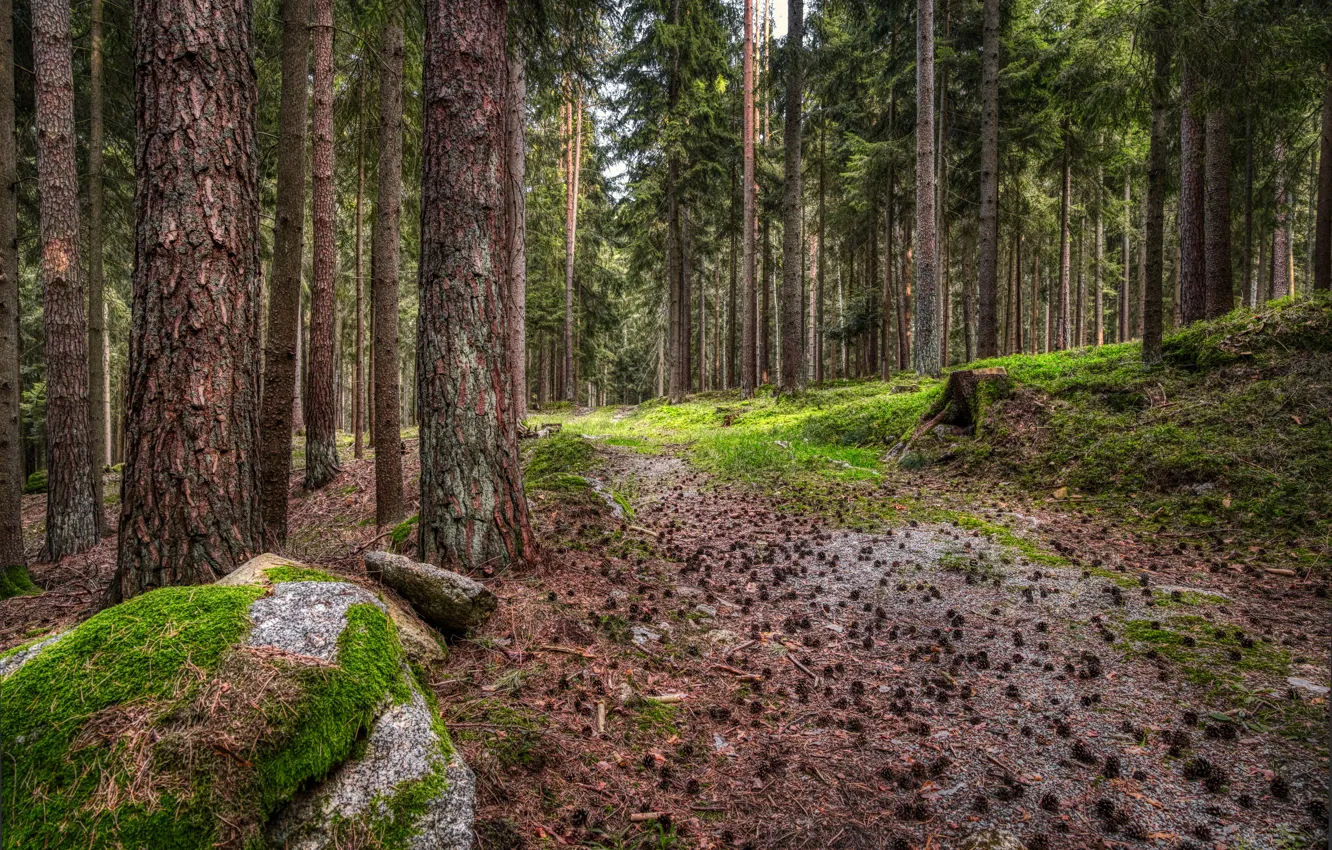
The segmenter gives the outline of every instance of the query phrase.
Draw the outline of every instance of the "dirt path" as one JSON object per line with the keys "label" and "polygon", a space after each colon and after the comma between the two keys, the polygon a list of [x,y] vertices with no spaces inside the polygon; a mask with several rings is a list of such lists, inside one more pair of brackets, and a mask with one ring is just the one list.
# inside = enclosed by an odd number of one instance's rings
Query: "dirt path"
{"label": "dirt path", "polygon": [[[551,555],[542,575],[495,583],[508,605],[486,634],[458,648],[437,689],[460,744],[481,776],[484,847],[537,846],[536,837],[609,846],[774,847],[950,848],[987,827],[1008,829],[1032,847],[1297,847],[1327,818],[1327,698],[1284,682],[1287,674],[1326,684],[1326,657],[1293,663],[1301,650],[1326,644],[1327,601],[1297,587],[1289,600],[1240,599],[1232,573],[1196,569],[1192,551],[1157,553],[1074,516],[990,511],[995,518],[1057,536],[1066,558],[1102,567],[1040,564],[979,531],[913,521],[878,533],[845,532],[815,518],[782,514],[765,498],[713,485],[679,458],[604,448],[603,484],[631,497],[635,516],[617,523],[609,511],[546,504],[537,513]],[[1152,560],[1150,574],[1122,566]]]}

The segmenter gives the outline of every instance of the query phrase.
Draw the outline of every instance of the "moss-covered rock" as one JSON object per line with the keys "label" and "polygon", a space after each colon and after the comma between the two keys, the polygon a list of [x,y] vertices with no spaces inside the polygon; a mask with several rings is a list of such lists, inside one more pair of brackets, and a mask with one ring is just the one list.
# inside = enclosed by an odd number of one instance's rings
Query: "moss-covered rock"
{"label": "moss-covered rock", "polygon": [[355,834],[364,847],[470,847],[472,775],[454,753],[435,709],[413,676],[388,607],[367,589],[297,565],[272,565],[249,571],[250,583],[159,589],[99,613],[74,629],[0,658],[0,742],[6,755],[4,848],[33,847],[324,848]]}

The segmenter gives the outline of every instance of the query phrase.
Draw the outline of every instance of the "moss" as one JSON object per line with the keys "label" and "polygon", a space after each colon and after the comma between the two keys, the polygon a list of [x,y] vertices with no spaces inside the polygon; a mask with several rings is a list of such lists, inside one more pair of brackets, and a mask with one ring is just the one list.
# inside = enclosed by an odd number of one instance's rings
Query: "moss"
{"label": "moss", "polygon": [[346,580],[319,569],[293,565],[280,565],[263,570],[264,576],[272,582],[314,581],[319,582],[341,582]]}
{"label": "moss", "polygon": [[46,493],[48,485],[48,471],[44,469],[33,472],[29,475],[24,484],[23,493],[26,495],[31,494]]}
{"label": "moss", "polygon": [[[247,609],[266,589],[256,586],[158,589],[95,615],[8,678],[0,702],[0,728],[15,780],[6,784],[7,846],[42,846],[191,848],[254,845],[262,822],[300,788],[323,777],[351,753],[360,734],[385,699],[406,700],[409,686],[402,673],[402,653],[387,615],[370,603],[350,607],[335,665],[303,665],[238,649],[248,628]],[[231,751],[228,722],[253,732],[248,750]],[[257,698],[246,687],[263,677]]]}
{"label": "moss", "polygon": [[1186,679],[1194,684],[1207,687],[1213,696],[1244,694],[1248,691],[1243,685],[1244,673],[1279,678],[1288,675],[1290,664],[1289,655],[1280,648],[1258,638],[1247,648],[1235,627],[1218,627],[1201,617],[1180,614],[1157,621],[1134,619],[1124,624],[1122,649],[1139,655],[1151,651],[1178,664]]}
{"label": "moss", "polygon": [[640,731],[651,734],[669,737],[678,734],[679,730],[676,722],[677,706],[654,699],[646,698],[639,707],[635,719],[635,724]]}
{"label": "moss", "polygon": [[1253,357],[1257,353],[1277,348],[1289,350],[1332,351],[1332,298],[1325,293],[1316,293],[1311,297],[1282,299],[1270,303],[1259,311],[1240,309],[1211,322],[1195,323],[1168,337],[1163,344],[1163,357],[1173,365],[1184,368],[1213,368]]}
{"label": "moss", "polygon": [[413,515],[397,525],[390,534],[390,546],[393,551],[400,552],[406,544],[419,522],[419,515]]}
{"label": "moss", "polygon": [[41,593],[41,589],[33,582],[25,565],[17,564],[0,569],[0,599],[6,599],[17,596],[37,595]]}

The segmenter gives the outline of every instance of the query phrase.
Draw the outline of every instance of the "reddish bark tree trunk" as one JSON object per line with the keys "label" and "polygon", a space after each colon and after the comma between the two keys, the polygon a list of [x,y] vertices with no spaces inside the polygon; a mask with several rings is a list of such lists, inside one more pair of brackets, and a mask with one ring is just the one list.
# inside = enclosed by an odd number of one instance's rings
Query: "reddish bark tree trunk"
{"label": "reddish bark tree trunk", "polygon": [[357,164],[357,192],[355,210],[355,343],[352,426],[354,437],[354,457],[360,460],[363,456],[363,437],[365,388],[364,347],[365,325],[363,213],[365,186],[365,130],[365,93],[366,83],[364,58],[361,63],[361,76],[358,87]]}
{"label": "reddish bark tree trunk", "polygon": [[1220,106],[1212,108],[1206,119],[1206,187],[1205,234],[1206,318],[1214,318],[1230,312],[1234,307],[1232,258],[1231,253],[1231,204],[1230,193],[1231,165],[1228,115]]}
{"label": "reddish bark tree trunk", "polygon": [[114,601],[160,586],[213,581],[261,549],[263,524],[259,510],[258,424],[259,214],[255,50],[250,3],[200,0],[183,8],[173,0],[138,0],[134,16],[134,53],[136,73],[136,248],[123,500],[119,533],[118,574],[110,592]]}
{"label": "reddish bark tree trunk", "polygon": [[401,459],[400,388],[398,368],[399,254],[402,185],[402,113],[403,35],[399,13],[391,10],[385,20],[380,45],[380,113],[378,181],[371,263],[372,297],[375,320],[373,324],[373,442],[375,446],[376,522],[380,528],[399,522],[403,516],[403,488]]}
{"label": "reddish bark tree trunk", "polygon": [[[1151,100],[1152,120],[1149,153],[1148,182],[1145,215],[1145,250],[1146,256],[1142,294],[1142,360],[1146,365],[1160,364],[1163,329],[1162,304],[1164,229],[1164,210],[1168,153],[1168,136],[1169,84],[1171,57],[1167,24],[1159,19],[1153,37],[1154,70],[1151,85]],[[1158,18],[1163,17],[1163,10],[1158,10]]]}
{"label": "reddish bark tree trunk", "polygon": [[[17,164],[14,132],[0,132],[0,575],[21,581],[27,576],[21,521],[21,496],[24,483],[19,398],[19,280],[17,246]],[[13,128],[15,124],[12,2],[0,0],[0,128]]]}
{"label": "reddish bark tree trunk", "polygon": [[420,548],[423,559],[468,570],[505,566],[535,557],[536,545],[529,523],[518,458],[516,427],[509,415],[511,383],[505,371],[506,341],[503,291],[508,257],[504,221],[504,129],[506,0],[431,0],[427,3],[423,93],[424,105],[422,217],[417,376],[421,415],[421,485]]}
{"label": "reddish bark tree trunk", "polygon": [[998,268],[998,91],[1000,0],[983,0],[982,109],[979,250],[979,264],[977,356],[982,359],[996,356],[998,352],[997,318]]}
{"label": "reddish bark tree trunk", "polygon": [[754,0],[744,0],[744,16],[742,122],[743,260],[744,288],[744,320],[742,350],[741,394],[743,398],[752,397],[757,383],[757,334],[758,326],[756,280],[756,256],[754,160],[754,139],[755,123],[754,98]]}
{"label": "reddish bark tree trunk", "polygon": [[277,180],[273,246],[274,252],[268,289],[268,314],[261,416],[262,509],[266,548],[279,549],[285,546],[288,520],[288,499],[293,433],[298,426],[299,412],[301,288],[305,186],[305,153],[310,0],[282,0],[282,83],[279,108],[279,145],[277,153]]}
{"label": "reddish bark tree trunk", "polygon": [[[1191,62],[1185,61],[1181,76],[1181,127],[1180,131],[1181,177],[1179,204],[1180,252],[1181,257],[1180,280],[1180,310],[1183,323],[1188,324],[1202,319],[1206,314],[1207,295],[1204,246],[1205,164],[1205,134],[1203,119],[1192,106],[1200,84]],[[1229,213],[1227,209],[1226,220],[1228,227]]]}
{"label": "reddish bark tree trunk", "polygon": [[525,62],[522,56],[514,54],[508,58],[507,69],[508,90],[505,115],[506,129],[506,217],[509,249],[508,268],[509,279],[507,292],[508,300],[509,370],[513,387],[512,394],[515,421],[521,423],[527,416],[528,387],[526,368],[526,266],[525,233],[526,200],[525,195],[525,138],[524,131],[526,96]]}
{"label": "reddish bark tree trunk", "polygon": [[69,0],[38,0],[32,4],[33,56],[36,80],[36,119],[40,216],[41,274],[44,287],[44,321],[47,397],[46,423],[50,455],[46,520],[46,552],[52,561],[96,545],[98,528],[90,446],[87,330],[81,274],[79,213]]}
{"label": "reddish bark tree trunk", "polygon": [[1062,168],[1059,271],[1056,329],[1054,347],[1058,350],[1069,348],[1070,302],[1070,223],[1069,219],[1071,199],[1071,137],[1066,123],[1064,129],[1064,146]]}
{"label": "reddish bark tree trunk", "polygon": [[1326,291],[1332,288],[1332,53],[1325,62],[1327,81],[1322,112],[1317,200],[1314,274],[1313,289]]}
{"label": "reddish bark tree trunk", "polygon": [[918,375],[937,376],[941,368],[941,355],[937,316],[939,311],[937,286],[934,158],[934,19],[933,0],[919,0],[917,16],[916,209],[914,332],[913,366]]}
{"label": "reddish bark tree trunk", "polygon": [[110,462],[109,454],[110,438],[108,345],[103,264],[103,230],[104,189],[103,170],[104,121],[104,52],[102,0],[92,0],[90,7],[90,53],[88,165],[88,352],[91,474],[93,479],[95,512],[99,537],[106,533],[103,487],[104,469]]}
{"label": "reddish bark tree trunk", "polygon": [[339,470],[336,436],[335,361],[334,352],[336,243],[335,238],[333,119],[333,0],[314,0],[312,34],[313,75],[312,96],[312,160],[313,242],[310,331],[310,391],[306,413],[306,455],[305,488],[318,489],[332,480]]}
{"label": "reddish bark tree trunk", "polygon": [[782,295],[779,305],[781,320],[781,384],[783,391],[790,393],[802,388],[805,382],[801,362],[802,346],[801,329],[802,294],[804,283],[803,263],[801,258],[803,221],[802,146],[803,60],[804,0],[788,0],[788,23],[786,76],[786,107],[784,136],[783,243]]}

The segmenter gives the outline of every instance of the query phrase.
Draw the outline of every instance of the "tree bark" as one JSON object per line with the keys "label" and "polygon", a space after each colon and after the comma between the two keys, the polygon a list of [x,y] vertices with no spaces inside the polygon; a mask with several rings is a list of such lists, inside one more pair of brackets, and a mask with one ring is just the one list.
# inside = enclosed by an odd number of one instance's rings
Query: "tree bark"
{"label": "tree bark", "polygon": [[[1207,312],[1207,291],[1204,216],[1205,196],[1205,131],[1203,118],[1196,111],[1193,101],[1197,97],[1199,82],[1192,62],[1185,60],[1181,75],[1181,108],[1180,131],[1181,177],[1179,204],[1179,214],[1181,267],[1179,271],[1181,317],[1186,325],[1206,317]],[[1229,215],[1227,210],[1225,221],[1228,228]]]}
{"label": "tree bark", "polygon": [[727,333],[727,353],[725,363],[725,389],[731,389],[739,384],[739,365],[737,361],[737,324],[738,268],[737,239],[739,223],[736,217],[737,185],[736,168],[732,164],[730,201],[731,205],[730,226],[730,249]]}
{"label": "tree bark", "polygon": [[1272,269],[1270,281],[1269,297],[1274,300],[1290,294],[1287,283],[1290,276],[1289,261],[1290,249],[1288,223],[1290,216],[1290,206],[1288,202],[1288,176],[1286,172],[1286,148],[1283,140],[1278,137],[1274,152],[1274,163],[1276,171],[1274,197],[1275,221],[1272,239]]}
{"label": "tree bark", "polygon": [[36,123],[40,220],[41,276],[44,288],[43,319],[45,338],[49,464],[46,540],[48,558],[55,560],[90,549],[98,541],[97,507],[91,457],[87,331],[79,249],[80,233],[69,0],[36,0],[32,6],[33,57],[36,82]]}
{"label": "tree bark", "polygon": [[88,275],[88,351],[91,471],[94,490],[95,515],[99,538],[106,533],[103,486],[104,469],[110,462],[108,367],[109,342],[107,336],[103,262],[103,231],[104,187],[103,172],[104,121],[104,52],[102,0],[90,0],[90,102],[88,152]]}
{"label": "tree bark", "polygon": [[1205,307],[1205,318],[1215,318],[1230,312],[1234,306],[1231,246],[1231,207],[1230,190],[1231,166],[1228,115],[1225,110],[1218,106],[1212,108],[1206,118],[1206,206],[1204,215],[1206,296]]}
{"label": "tree bark", "polygon": [[1026,353],[1026,341],[1024,335],[1024,324],[1025,318],[1023,306],[1023,279],[1022,250],[1025,240],[1025,235],[1019,232],[1016,236],[1014,248],[1015,258],[1015,281],[1013,315],[1014,319],[1014,353]]}
{"label": "tree bark", "polygon": [[1150,93],[1152,119],[1149,152],[1149,166],[1146,205],[1145,246],[1146,258],[1143,287],[1142,360],[1147,365],[1160,364],[1162,357],[1161,349],[1163,332],[1162,301],[1164,230],[1164,210],[1168,153],[1169,83],[1171,59],[1168,24],[1164,19],[1169,7],[1169,0],[1162,0],[1161,7],[1155,10],[1157,19],[1153,39],[1154,69]]}
{"label": "tree bark", "polygon": [[17,166],[15,132],[13,13],[11,0],[0,0],[0,572],[12,581],[24,583],[27,575],[21,520],[21,499],[23,487],[23,454],[19,400],[20,384],[19,357],[19,277],[17,243]]}
{"label": "tree bark", "polygon": [[1064,142],[1062,169],[1058,292],[1056,328],[1054,348],[1058,350],[1066,350],[1069,346],[1070,292],[1070,223],[1069,219],[1071,199],[1071,136],[1066,122],[1063,128]]}
{"label": "tree bark", "polygon": [[536,556],[519,465],[516,427],[510,417],[503,290],[508,257],[503,217],[506,0],[431,0],[426,5],[422,211],[417,377],[420,411],[421,498],[420,553],[427,561],[469,570],[518,564]]}
{"label": "tree bark", "polygon": [[312,87],[312,234],[313,244],[310,325],[310,392],[306,413],[306,452],[305,487],[310,490],[321,488],[332,480],[339,470],[337,446],[334,377],[335,272],[336,266],[333,128],[333,0],[313,0],[312,45],[313,64]]}
{"label": "tree bark", "polygon": [[941,369],[940,342],[937,331],[938,294],[936,276],[936,240],[934,162],[934,57],[933,0],[919,0],[917,18],[917,41],[916,194],[915,287],[914,318],[915,342],[913,368],[920,375],[937,376]]}
{"label": "tree bark", "polygon": [[754,225],[756,213],[756,189],[754,181],[754,139],[755,125],[754,100],[754,0],[744,0],[744,15],[742,121],[743,260],[744,290],[744,322],[742,348],[741,394],[743,398],[752,398],[757,382],[757,346],[756,235]]}
{"label": "tree bark", "polygon": [[362,58],[358,88],[357,158],[357,191],[355,207],[355,338],[352,426],[354,437],[354,457],[360,460],[363,456],[363,436],[365,387],[364,348],[365,321],[363,214],[365,187],[365,95],[366,79],[364,58]]}
{"label": "tree bark", "polygon": [[1253,149],[1252,116],[1246,116],[1245,208],[1244,212],[1245,228],[1243,254],[1242,292],[1241,297],[1244,304],[1252,309],[1256,304],[1256,285],[1253,266],[1253,182],[1254,170]]}
{"label": "tree bark", "polygon": [[814,381],[821,385],[824,381],[824,336],[823,332],[825,268],[827,262],[825,250],[826,206],[826,188],[825,175],[826,153],[826,124],[821,124],[819,137],[818,206],[817,242],[816,251],[818,260],[817,267],[813,269],[815,286],[817,293],[817,314],[811,331],[817,337],[814,349]]}
{"label": "tree bark", "polygon": [[373,386],[373,441],[375,448],[376,525],[383,529],[403,519],[403,498],[400,381],[398,368],[399,262],[402,191],[402,115],[403,33],[399,11],[390,11],[384,23],[380,43],[380,91],[377,184],[371,260],[371,281],[374,316],[372,348]]}
{"label": "tree bark", "polygon": [[998,97],[1000,0],[983,0],[982,107],[979,248],[979,271],[977,356],[982,359],[996,356],[998,352],[997,330],[998,218]]}
{"label": "tree bark", "polygon": [[1131,238],[1132,234],[1131,211],[1131,175],[1126,167],[1124,178],[1124,199],[1122,249],[1123,277],[1120,288],[1117,311],[1118,335],[1117,342],[1123,343],[1129,340],[1130,336],[1129,300],[1132,262]]}
{"label": "tree bark", "polygon": [[201,0],[184,11],[172,0],[139,0],[134,9],[134,54],[136,73],[136,243],[126,445],[117,575],[111,589],[112,602],[161,586],[211,582],[261,550],[264,524],[259,510],[258,423],[259,301],[259,152],[256,137],[257,83],[253,61],[255,49],[251,4]]}
{"label": "tree bark", "polygon": [[505,121],[506,143],[506,217],[508,240],[508,368],[511,379],[515,423],[521,423],[527,416],[528,390],[526,368],[526,244],[525,240],[526,200],[525,192],[526,164],[525,132],[526,78],[524,58],[515,49],[508,58]]}
{"label": "tree bark", "polygon": [[781,387],[783,392],[794,393],[803,386],[804,372],[801,368],[801,317],[803,284],[802,239],[803,208],[802,175],[803,31],[804,0],[788,0],[788,23],[786,77],[786,108],[784,134],[783,244],[782,295],[779,305],[782,326]]}
{"label": "tree bark", "polygon": [[310,0],[282,0],[282,84],[279,109],[279,135],[273,257],[268,289],[268,319],[260,420],[261,430],[262,510],[266,548],[279,549],[285,546],[288,520],[288,499],[293,433],[299,426],[300,362],[301,288],[305,185],[305,150]]}
{"label": "tree bark", "polygon": [[564,378],[565,400],[572,402],[576,399],[576,381],[574,375],[573,337],[574,315],[574,271],[581,153],[582,115],[581,87],[566,84],[569,101],[569,164],[566,183],[566,241],[564,307]]}
{"label": "tree bark", "polygon": [[772,263],[770,222],[766,215],[761,223],[762,245],[761,285],[759,332],[760,339],[758,372],[760,385],[771,383],[771,364],[772,294],[771,284],[772,276]]}
{"label": "tree bark", "polygon": [[1095,301],[1094,311],[1095,319],[1095,345],[1099,347],[1105,344],[1104,286],[1104,273],[1105,241],[1103,212],[1104,198],[1104,182],[1103,173],[1098,166],[1097,177],[1095,216],[1095,259],[1093,289]]}
{"label": "tree bark", "polygon": [[1332,288],[1332,55],[1328,55],[1325,65],[1327,83],[1324,95],[1321,124],[1315,236],[1315,251],[1313,289],[1326,291]]}

